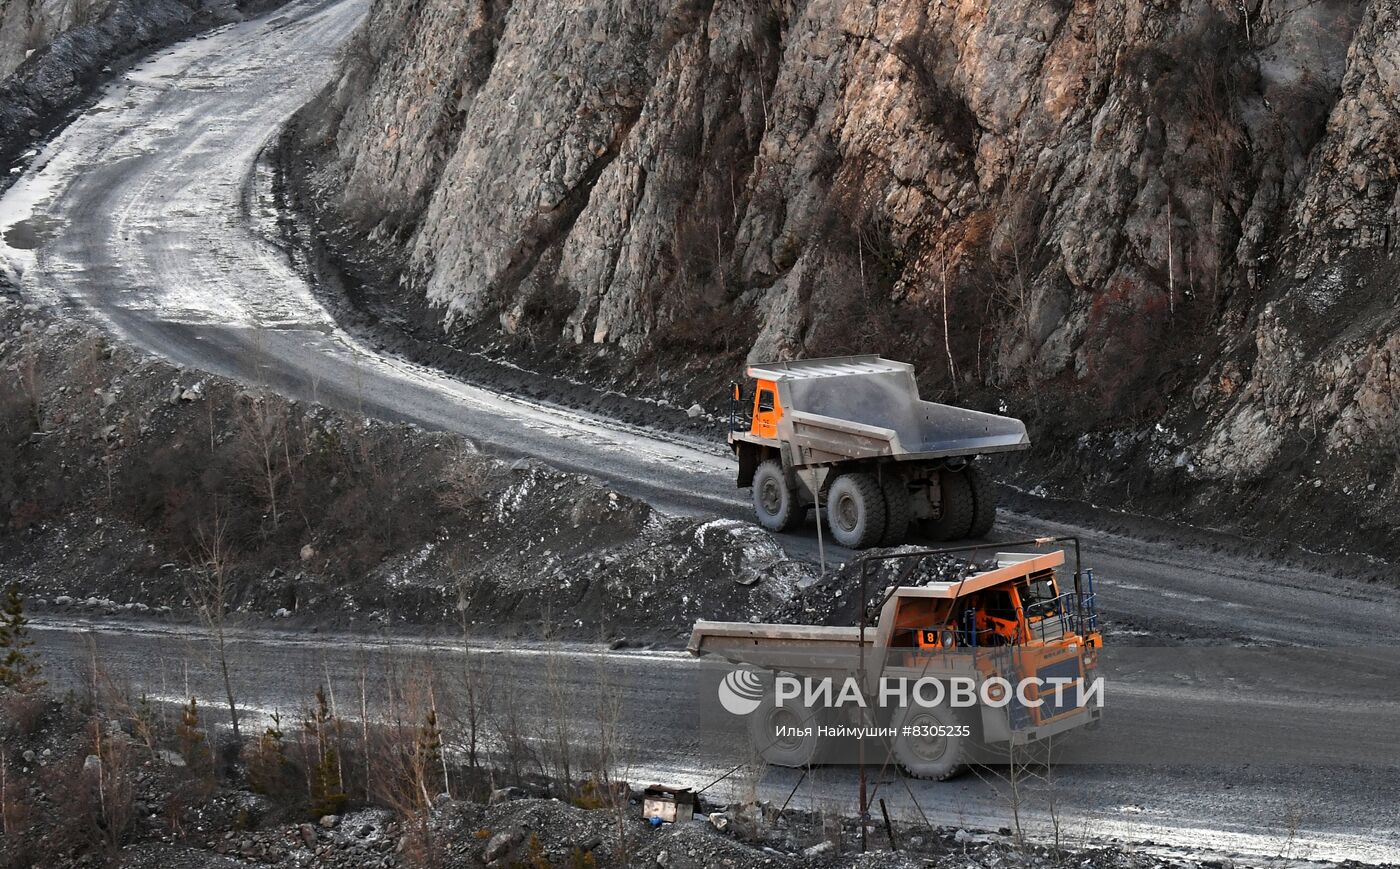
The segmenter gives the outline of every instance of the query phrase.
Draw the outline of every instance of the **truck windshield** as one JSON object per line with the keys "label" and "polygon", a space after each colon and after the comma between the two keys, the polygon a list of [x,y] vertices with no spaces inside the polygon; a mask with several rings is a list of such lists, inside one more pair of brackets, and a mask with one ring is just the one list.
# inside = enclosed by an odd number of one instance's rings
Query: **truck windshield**
{"label": "truck windshield", "polygon": [[1058,596],[1053,580],[1047,577],[1031,580],[1019,588],[1018,592],[1027,616],[1034,617],[1054,614],[1054,604]]}

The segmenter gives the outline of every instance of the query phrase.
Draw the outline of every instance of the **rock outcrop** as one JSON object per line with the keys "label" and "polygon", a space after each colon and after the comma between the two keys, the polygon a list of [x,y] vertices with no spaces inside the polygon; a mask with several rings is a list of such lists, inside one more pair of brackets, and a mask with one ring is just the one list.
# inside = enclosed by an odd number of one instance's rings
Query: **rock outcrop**
{"label": "rock outcrop", "polygon": [[34,52],[47,46],[58,34],[99,18],[110,4],[108,0],[91,0],[87,2],[57,2],[53,0],[13,0],[0,5],[0,79],[7,77]]}
{"label": "rock outcrop", "polygon": [[[1088,433],[1056,458],[1092,491],[1092,468],[1129,464],[1147,476],[1147,488],[1180,494],[1182,481],[1238,492],[1285,473],[1324,478],[1329,491],[1393,491],[1396,412],[1394,265],[1400,66],[1396,0],[1334,0],[981,2],[716,0],[560,3],[555,0],[377,0],[334,85],[305,114],[305,145],[322,150],[341,216],[401,255],[401,293],[439,305],[448,326],[540,331],[582,352],[677,361],[709,353],[767,357],[877,351],[920,362],[930,389],[976,402],[1002,396],[1046,433]],[[1312,461],[1343,452],[1357,460],[1314,474]]]}
{"label": "rock outcrop", "polygon": [[[0,3],[0,164],[9,170],[12,161],[51,132],[63,126],[82,100],[94,93],[117,66],[138,56],[142,50],[169,43],[206,27],[238,20],[271,5],[275,0],[45,0],[5,0]],[[0,190],[9,183],[9,176],[0,176]]]}

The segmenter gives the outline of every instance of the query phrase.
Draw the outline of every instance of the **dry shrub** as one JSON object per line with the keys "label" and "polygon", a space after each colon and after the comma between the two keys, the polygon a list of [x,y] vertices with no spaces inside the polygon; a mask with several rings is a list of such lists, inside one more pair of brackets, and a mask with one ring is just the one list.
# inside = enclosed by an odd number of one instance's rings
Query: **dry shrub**
{"label": "dry shrub", "polygon": [[405,678],[397,678],[388,673],[385,683],[388,694],[389,718],[378,732],[375,772],[369,795],[372,800],[393,810],[402,818],[407,820],[427,813],[437,795],[448,789],[447,771],[442,754],[443,738],[437,700],[439,689],[432,669],[421,669]]}
{"label": "dry shrub", "polygon": [[759,319],[752,307],[727,298],[717,301],[699,295],[692,294],[679,297],[650,337],[650,343],[654,351],[663,358],[677,360],[681,364],[694,364],[697,358],[717,357],[724,360],[739,360],[757,335]]}
{"label": "dry shrub", "polygon": [[212,792],[209,779],[196,776],[177,781],[165,798],[161,813],[161,817],[168,827],[172,835],[183,839],[190,831],[189,825],[195,809],[205,804]]}
{"label": "dry shrub", "polygon": [[36,428],[29,404],[22,395],[17,382],[17,375],[11,372],[0,372],[0,523],[16,529],[23,529],[34,523],[42,511],[32,497],[26,482],[25,461],[27,444]]}
{"label": "dry shrub", "polygon": [[533,719],[518,697],[513,683],[504,683],[495,697],[501,706],[492,709],[489,719],[489,729],[493,743],[498,747],[509,780],[518,785],[525,784],[525,773],[541,767],[540,759],[531,742],[531,726]]}
{"label": "dry shrub", "polygon": [[308,509],[314,509],[318,518],[311,525],[314,537],[325,542],[324,552],[333,557],[342,577],[360,577],[391,554],[434,537],[439,523],[438,497],[434,489],[440,476],[439,465],[444,459],[435,451],[414,450],[402,429],[372,426],[351,431],[326,458],[330,463],[317,479],[336,480],[337,486],[309,492]]}
{"label": "dry shrub", "polygon": [[444,509],[463,517],[471,517],[477,515],[483,505],[489,502],[491,493],[507,475],[500,464],[467,451],[460,451],[444,472],[442,488],[438,493],[438,501]]}
{"label": "dry shrub", "polygon": [[323,426],[301,409],[280,399],[236,397],[220,386],[207,393],[208,426],[185,426],[171,439],[133,439],[113,476],[113,501],[121,516],[155,533],[168,552],[199,553],[200,535],[214,517],[221,519],[228,545],[240,553],[240,574],[297,561],[302,546],[311,541],[324,558],[316,567],[333,579],[358,579],[388,555],[435,537],[441,512],[437,489],[448,457],[437,451],[422,451],[403,428],[370,424],[359,426]]}
{"label": "dry shrub", "polygon": [[86,747],[90,754],[81,753],[47,768],[41,776],[41,789],[48,795],[54,816],[38,846],[41,852],[52,857],[79,852],[113,856],[123,844],[133,818],[134,779],[130,744],[122,732],[108,732],[108,721],[95,717],[88,721]]}
{"label": "dry shrub", "polygon": [[27,738],[37,733],[45,721],[49,705],[47,700],[42,694],[31,692],[6,691],[0,693],[0,732],[9,740],[18,740]]}
{"label": "dry shrub", "polygon": [[37,861],[34,837],[34,811],[27,799],[27,782],[4,754],[0,751],[0,869],[17,869],[34,865]]}
{"label": "dry shrub", "polygon": [[443,865],[443,851],[429,822],[429,815],[425,812],[420,812],[401,820],[400,852],[406,866],[427,868]]}

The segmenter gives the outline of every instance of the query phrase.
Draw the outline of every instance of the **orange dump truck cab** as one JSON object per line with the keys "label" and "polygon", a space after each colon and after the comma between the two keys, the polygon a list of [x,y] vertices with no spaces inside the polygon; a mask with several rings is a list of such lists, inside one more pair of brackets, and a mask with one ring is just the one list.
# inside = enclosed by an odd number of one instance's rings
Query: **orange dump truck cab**
{"label": "orange dump truck cab", "polygon": [[749,430],[752,435],[759,438],[776,439],[779,420],[782,415],[782,408],[778,396],[776,384],[770,380],[756,380],[753,389],[753,403],[751,421]]}

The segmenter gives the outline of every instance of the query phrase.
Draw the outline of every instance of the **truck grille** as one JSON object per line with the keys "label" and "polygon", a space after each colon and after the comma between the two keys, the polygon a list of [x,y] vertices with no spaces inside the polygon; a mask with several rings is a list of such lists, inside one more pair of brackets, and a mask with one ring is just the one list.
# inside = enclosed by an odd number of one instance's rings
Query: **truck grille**
{"label": "truck grille", "polygon": [[[1043,721],[1078,709],[1079,691],[1074,684],[1068,684],[1061,690],[1058,700],[1052,686],[1045,684],[1042,688],[1041,698],[1044,702],[1040,708],[1040,716]],[[1069,679],[1076,680],[1081,679],[1080,662],[1077,656],[1040,668],[1036,674],[1043,684],[1051,679]]]}

